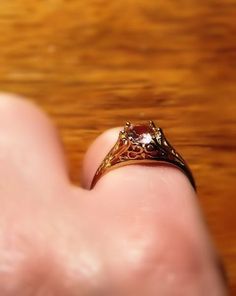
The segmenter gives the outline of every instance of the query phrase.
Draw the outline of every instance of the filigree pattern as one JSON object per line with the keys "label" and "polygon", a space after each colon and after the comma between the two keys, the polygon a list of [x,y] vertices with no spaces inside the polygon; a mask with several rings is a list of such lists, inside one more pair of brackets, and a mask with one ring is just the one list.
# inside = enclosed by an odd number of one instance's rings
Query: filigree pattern
{"label": "filigree pattern", "polygon": [[195,188],[194,180],[190,171],[187,165],[183,159],[170,144],[167,140],[163,132],[160,128],[156,128],[152,122],[148,127],[144,126],[139,127],[139,130],[143,129],[143,132],[138,132],[131,128],[129,122],[123,131],[121,131],[118,139],[115,145],[110,151],[98,169],[93,180],[92,187],[103,174],[107,171],[116,166],[120,165],[124,165],[141,160],[145,162],[160,161],[172,163],[182,169],[189,178],[192,184]]}

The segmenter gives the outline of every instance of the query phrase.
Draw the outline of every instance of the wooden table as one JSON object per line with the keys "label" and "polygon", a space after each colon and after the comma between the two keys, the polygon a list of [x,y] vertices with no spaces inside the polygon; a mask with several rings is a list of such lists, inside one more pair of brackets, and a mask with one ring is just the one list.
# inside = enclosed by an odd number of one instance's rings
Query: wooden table
{"label": "wooden table", "polygon": [[232,294],[236,295],[236,201],[235,197],[236,171],[236,86],[235,82],[236,68],[236,0],[183,0],[179,1],[161,0],[115,0],[111,1],[99,0],[49,0],[45,1],[25,0],[1,0],[0,5],[0,90],[22,94],[35,101],[48,112],[59,127],[64,141],[71,168],[71,175],[74,182],[79,183],[79,171],[84,153],[90,143],[101,131],[114,126],[123,125],[126,120],[137,121],[153,119],[164,128],[169,138],[186,158],[191,166],[197,180],[200,204],[204,212],[215,242],[225,263],[232,290]]}

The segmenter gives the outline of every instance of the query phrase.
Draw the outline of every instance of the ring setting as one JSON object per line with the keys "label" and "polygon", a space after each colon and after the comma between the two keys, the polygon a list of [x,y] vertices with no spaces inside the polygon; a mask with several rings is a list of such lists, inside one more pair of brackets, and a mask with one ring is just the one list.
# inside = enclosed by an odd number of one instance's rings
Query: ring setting
{"label": "ring setting", "polygon": [[148,164],[153,163],[158,164],[158,162],[167,163],[171,164],[182,170],[188,178],[194,189],[196,190],[195,182],[191,172],[187,164],[184,160],[168,142],[161,128],[155,126],[154,121],[149,121],[148,124],[138,124],[134,125],[129,122],[125,124],[124,129],[120,131],[118,139],[114,146],[107,155],[97,170],[93,179],[91,186],[91,190],[101,177],[110,170],[118,167],[133,164]]}

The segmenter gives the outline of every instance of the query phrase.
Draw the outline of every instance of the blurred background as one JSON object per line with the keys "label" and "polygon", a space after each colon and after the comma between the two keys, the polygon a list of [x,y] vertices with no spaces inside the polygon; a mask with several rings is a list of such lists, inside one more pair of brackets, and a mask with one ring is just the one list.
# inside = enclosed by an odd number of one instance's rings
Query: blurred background
{"label": "blurred background", "polygon": [[199,200],[213,237],[225,264],[231,287],[232,295],[236,295],[236,196],[235,192],[236,164],[236,29],[236,0],[231,0],[104,0],[0,0],[0,91],[11,92],[26,96],[42,107],[59,127],[71,169],[71,179],[79,185],[79,172],[86,149],[99,133],[108,128],[123,125],[126,120],[138,122],[151,119],[164,129],[168,138],[185,157],[192,169],[198,185]]}

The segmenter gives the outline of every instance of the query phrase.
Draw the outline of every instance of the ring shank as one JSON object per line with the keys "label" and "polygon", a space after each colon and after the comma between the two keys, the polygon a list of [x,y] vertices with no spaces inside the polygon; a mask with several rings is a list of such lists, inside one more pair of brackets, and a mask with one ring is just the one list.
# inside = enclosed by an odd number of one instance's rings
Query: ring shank
{"label": "ring shank", "polygon": [[156,160],[150,160],[144,159],[142,160],[128,160],[124,162],[117,163],[112,166],[110,166],[105,169],[100,171],[100,173],[96,173],[92,181],[90,190],[91,189],[93,189],[96,184],[102,176],[115,169],[118,168],[129,165],[133,165],[137,164],[142,165],[148,165],[152,164],[157,165],[163,165],[172,166],[176,168],[181,170],[189,180],[195,191],[197,190],[196,187],[195,181],[191,172],[187,165],[183,166],[180,166],[179,163],[173,161],[167,160],[160,160],[154,159]]}

